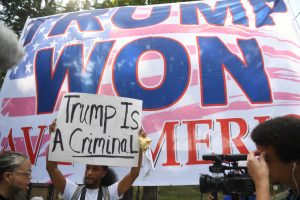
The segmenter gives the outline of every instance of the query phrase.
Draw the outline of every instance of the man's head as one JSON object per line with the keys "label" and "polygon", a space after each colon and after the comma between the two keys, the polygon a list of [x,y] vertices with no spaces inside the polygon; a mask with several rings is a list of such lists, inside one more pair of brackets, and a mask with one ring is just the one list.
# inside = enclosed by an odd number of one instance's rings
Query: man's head
{"label": "man's head", "polygon": [[106,174],[107,170],[107,166],[90,165],[86,165],[85,175],[84,180],[84,184],[85,184],[87,188],[94,189],[99,188],[99,187],[101,183],[102,177],[103,179]]}
{"label": "man's head", "polygon": [[[280,117],[269,120],[263,123],[258,125],[252,132],[251,137],[255,143],[259,152],[265,152],[265,159],[267,163],[269,168],[270,178],[273,183],[284,183],[289,185],[293,185],[292,174],[294,168],[300,161],[300,119],[295,118],[285,116],[287,117]],[[299,167],[296,169],[299,170]]]}
{"label": "man's head", "polygon": [[98,188],[101,186],[108,186],[116,182],[117,181],[117,177],[113,170],[107,166],[91,165],[86,165],[85,175],[84,180],[84,184],[85,184],[87,188],[92,189]]}
{"label": "man's head", "polygon": [[0,154],[0,182],[3,188],[4,187],[8,189],[5,191],[6,195],[10,196],[15,195],[19,192],[21,191],[26,192],[29,188],[31,176],[31,164],[27,157],[22,154],[15,152],[10,152],[4,152]]}

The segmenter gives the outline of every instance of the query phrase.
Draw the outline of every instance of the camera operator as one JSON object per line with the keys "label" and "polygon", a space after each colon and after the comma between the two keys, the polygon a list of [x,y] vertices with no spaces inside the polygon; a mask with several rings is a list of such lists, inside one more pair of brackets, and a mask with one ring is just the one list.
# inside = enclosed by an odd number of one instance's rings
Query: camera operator
{"label": "camera operator", "polygon": [[[299,188],[300,184],[300,119],[286,116],[287,117],[280,117],[269,120],[259,125],[252,131],[251,136],[257,147],[257,151],[249,153],[247,160],[248,160],[247,164],[248,170],[255,184],[257,200],[265,200],[270,199],[270,193],[269,188],[271,183],[277,184],[279,183],[284,184],[291,188],[288,195],[284,200],[300,200]],[[260,156],[255,157],[255,154],[260,154]]]}

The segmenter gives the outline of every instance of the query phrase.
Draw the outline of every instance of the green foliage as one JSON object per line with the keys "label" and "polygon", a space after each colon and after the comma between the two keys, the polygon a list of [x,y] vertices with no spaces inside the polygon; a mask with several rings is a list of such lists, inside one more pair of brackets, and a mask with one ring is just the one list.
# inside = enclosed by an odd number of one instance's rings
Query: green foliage
{"label": "green foliage", "polygon": [[84,0],[82,3],[82,9],[85,10],[90,10],[92,5],[91,6],[91,2],[88,0]]}
{"label": "green foliage", "polygon": [[79,1],[75,0],[69,0],[66,5],[67,6],[64,6],[63,12],[68,12],[79,11],[81,9],[81,5],[80,5]]}
{"label": "green foliage", "polygon": [[56,14],[57,12],[57,8],[59,5],[53,0],[0,0],[0,20],[4,22],[5,24],[11,28],[12,28],[19,36],[21,32],[28,17],[33,18],[48,15]]}
{"label": "green foliage", "polygon": [[[148,0],[148,4],[160,4],[169,3],[184,2],[193,1],[191,0]],[[195,1],[197,0],[193,0]]]}

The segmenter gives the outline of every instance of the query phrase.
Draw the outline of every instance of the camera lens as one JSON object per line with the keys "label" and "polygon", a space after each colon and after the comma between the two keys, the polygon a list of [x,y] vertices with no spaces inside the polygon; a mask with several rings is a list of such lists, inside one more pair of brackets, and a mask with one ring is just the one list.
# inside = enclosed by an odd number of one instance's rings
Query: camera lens
{"label": "camera lens", "polygon": [[211,177],[207,175],[201,175],[200,178],[199,182],[201,183],[199,183],[200,187],[200,191],[201,193],[205,193],[208,192],[208,185],[210,182]]}
{"label": "camera lens", "polygon": [[224,182],[222,177],[212,177],[208,175],[201,175],[200,178],[200,192],[203,193],[214,191],[221,191],[224,187]]}

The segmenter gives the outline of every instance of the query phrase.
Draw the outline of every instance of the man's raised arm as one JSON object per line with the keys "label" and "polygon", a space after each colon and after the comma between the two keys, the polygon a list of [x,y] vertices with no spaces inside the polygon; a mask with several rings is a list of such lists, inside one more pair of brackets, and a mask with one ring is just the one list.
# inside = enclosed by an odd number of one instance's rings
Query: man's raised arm
{"label": "man's raised arm", "polygon": [[142,156],[142,151],[143,150],[139,149],[139,153],[138,166],[136,167],[132,167],[129,173],[119,182],[118,187],[118,192],[119,196],[123,194],[130,189],[130,188],[136,179],[139,175],[142,161],[143,154]]}
{"label": "man's raised arm", "polygon": [[[49,161],[48,158],[49,150],[48,148],[48,153],[46,159],[46,168],[52,182],[55,187],[59,192],[63,193],[65,189],[66,183],[66,179],[58,168],[57,163],[53,161]],[[56,123],[55,121],[49,126],[50,132],[50,134],[55,131],[56,127]]]}

